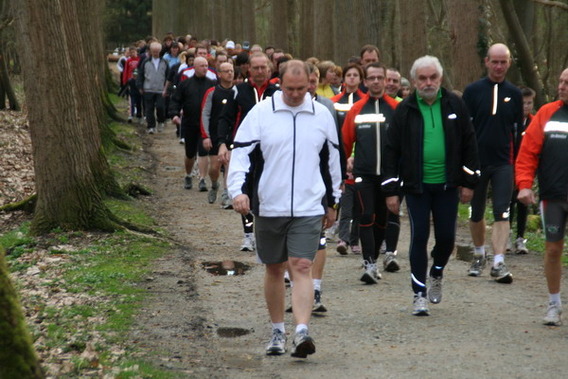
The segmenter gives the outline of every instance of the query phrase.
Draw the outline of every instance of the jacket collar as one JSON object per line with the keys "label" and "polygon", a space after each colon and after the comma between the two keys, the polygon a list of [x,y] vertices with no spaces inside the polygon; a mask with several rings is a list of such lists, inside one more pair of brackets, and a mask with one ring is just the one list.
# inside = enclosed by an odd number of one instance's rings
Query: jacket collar
{"label": "jacket collar", "polygon": [[[272,104],[273,112],[280,111],[290,111],[290,107],[284,103],[283,98],[283,91],[276,91],[272,97]],[[311,98],[311,95],[307,92],[301,105],[295,108],[298,111],[295,113],[304,112],[315,114],[315,107]]]}

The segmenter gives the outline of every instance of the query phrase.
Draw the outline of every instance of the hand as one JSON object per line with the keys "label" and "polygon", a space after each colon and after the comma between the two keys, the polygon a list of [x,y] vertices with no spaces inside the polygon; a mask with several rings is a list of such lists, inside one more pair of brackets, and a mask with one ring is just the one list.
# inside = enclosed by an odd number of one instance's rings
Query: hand
{"label": "hand", "polygon": [[243,215],[247,215],[250,211],[250,200],[247,194],[240,194],[233,199],[233,209],[237,212]]}
{"label": "hand", "polygon": [[527,206],[531,204],[536,204],[536,199],[533,191],[531,190],[533,189],[521,189],[518,194],[517,199],[522,203]]}
{"label": "hand", "polygon": [[229,150],[227,148],[225,144],[221,144],[219,147],[218,156],[219,161],[226,165],[229,163],[231,154]]}
{"label": "hand", "polygon": [[349,173],[351,173],[353,169],[354,163],[354,157],[349,157],[347,160],[346,171]]}
{"label": "hand", "polygon": [[334,208],[328,206],[327,211],[327,212],[324,217],[324,228],[327,229],[333,226],[336,220],[337,212]]}
{"label": "hand", "polygon": [[172,119],[172,122],[177,125],[180,125],[181,121],[180,117],[176,115],[176,117],[175,115]]}
{"label": "hand", "polygon": [[464,187],[460,187],[459,189],[460,193],[460,202],[462,203],[466,203],[470,202],[473,196],[473,190],[469,188]]}
{"label": "hand", "polygon": [[206,151],[210,151],[212,148],[212,143],[211,138],[205,138],[207,139],[203,139],[202,143],[204,148]]}
{"label": "hand", "polygon": [[386,198],[387,209],[388,207],[389,211],[396,215],[399,215],[400,201],[398,196],[390,196]]}

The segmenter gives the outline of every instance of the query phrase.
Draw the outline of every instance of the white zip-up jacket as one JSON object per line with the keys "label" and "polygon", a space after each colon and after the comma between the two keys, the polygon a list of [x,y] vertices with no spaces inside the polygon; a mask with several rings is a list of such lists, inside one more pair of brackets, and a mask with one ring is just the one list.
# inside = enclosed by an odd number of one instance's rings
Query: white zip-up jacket
{"label": "white zip-up jacket", "polygon": [[303,104],[297,107],[290,107],[284,103],[282,91],[276,91],[272,97],[259,103],[251,109],[236,133],[231,157],[227,182],[229,193],[232,198],[244,193],[251,197],[251,207],[254,214],[265,217],[298,217],[325,215],[325,207],[337,204],[341,194],[340,190],[341,178],[337,129],[329,111],[325,106],[313,101],[307,92]]}

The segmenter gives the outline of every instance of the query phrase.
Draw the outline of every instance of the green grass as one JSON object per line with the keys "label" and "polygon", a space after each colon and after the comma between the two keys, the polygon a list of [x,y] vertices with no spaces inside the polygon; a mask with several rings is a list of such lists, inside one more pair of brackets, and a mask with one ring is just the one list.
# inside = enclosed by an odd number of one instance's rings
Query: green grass
{"label": "green grass", "polygon": [[[32,237],[29,233],[29,223],[24,223],[17,229],[0,235],[0,246],[6,250],[8,263],[12,272],[25,270],[37,264],[36,256],[38,249],[44,252],[43,259],[51,257],[62,260],[37,274],[41,280],[36,286],[49,296],[33,295],[22,299],[23,305],[37,315],[35,322],[29,322],[29,328],[35,340],[41,338],[37,350],[60,349],[65,353],[73,353],[74,368],[70,375],[79,377],[83,375],[83,370],[92,370],[91,365],[79,357],[89,342],[94,341],[104,375],[112,372],[113,377],[122,378],[147,377],[158,378],[174,378],[170,372],[154,367],[138,357],[133,357],[135,347],[128,343],[128,337],[141,306],[147,301],[148,294],[142,284],[153,267],[153,261],[172,250],[170,244],[159,238],[124,232],[106,234],[77,231],[71,233],[56,228],[44,237]],[[135,152],[141,149],[141,142],[136,134],[136,129],[130,125],[115,123],[111,126],[119,138],[131,146],[131,151],[112,147],[107,151],[109,163],[115,172],[119,184],[143,182],[147,173],[140,165]],[[155,228],[155,222],[145,211],[145,205],[137,200],[125,200],[107,199],[104,204],[115,214],[129,222],[146,227]],[[59,294],[67,294],[82,300],[69,304],[54,304],[50,302]],[[112,355],[112,349],[125,349],[124,355],[117,357]],[[117,368],[124,370],[118,373]]]}

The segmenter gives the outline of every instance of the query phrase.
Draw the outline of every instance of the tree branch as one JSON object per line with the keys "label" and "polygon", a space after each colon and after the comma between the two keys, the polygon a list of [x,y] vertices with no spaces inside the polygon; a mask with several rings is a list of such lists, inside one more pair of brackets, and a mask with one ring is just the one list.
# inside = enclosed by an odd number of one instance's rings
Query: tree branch
{"label": "tree branch", "polygon": [[568,4],[559,1],[547,0],[530,0],[536,3],[542,4],[548,6],[561,8],[562,9],[568,11]]}

